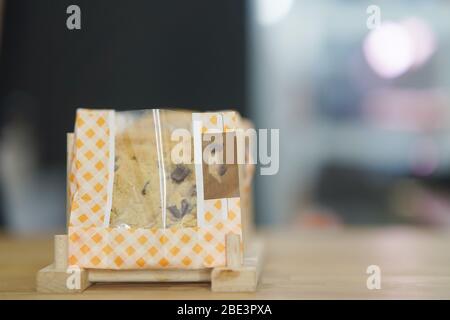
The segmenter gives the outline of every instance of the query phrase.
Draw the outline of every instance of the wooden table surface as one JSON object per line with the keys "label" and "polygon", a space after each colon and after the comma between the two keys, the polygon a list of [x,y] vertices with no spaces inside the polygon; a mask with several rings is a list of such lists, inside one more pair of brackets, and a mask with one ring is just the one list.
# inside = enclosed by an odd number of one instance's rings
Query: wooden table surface
{"label": "wooden table surface", "polygon": [[[252,299],[408,299],[416,298],[450,299],[450,232],[426,229],[398,228],[391,227],[382,229],[347,229],[315,232],[299,230],[295,231],[278,230],[262,233],[266,243],[266,254],[260,287],[256,293],[240,293],[236,294],[212,293],[207,283],[197,284],[95,284],[83,293],[69,295],[39,294],[35,293],[35,272],[46,265],[52,260],[52,242],[50,238],[15,238],[4,236],[0,237],[0,299],[52,299],[56,298],[87,299]],[[366,270],[369,265],[378,265],[381,269],[381,290],[368,290],[366,286],[367,277]]]}

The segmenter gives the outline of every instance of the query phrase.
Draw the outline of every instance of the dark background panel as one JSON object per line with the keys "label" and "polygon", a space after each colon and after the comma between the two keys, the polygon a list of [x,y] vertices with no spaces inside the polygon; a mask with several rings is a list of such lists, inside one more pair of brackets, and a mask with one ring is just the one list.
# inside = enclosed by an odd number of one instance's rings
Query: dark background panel
{"label": "dark background panel", "polygon": [[[72,130],[76,107],[102,107],[124,109],[134,109],[150,107],[182,107],[203,110],[215,110],[234,107],[246,115],[245,85],[246,81],[245,62],[245,1],[235,0],[219,1],[197,0],[146,0],[123,1],[113,0],[80,1],[50,0],[36,1],[15,0],[6,2],[1,67],[1,107],[0,120],[3,125],[18,118],[30,123],[36,134],[41,167],[64,163],[65,153],[65,132]],[[82,29],[69,31],[66,27],[66,8],[72,4],[80,5],[81,10]]]}

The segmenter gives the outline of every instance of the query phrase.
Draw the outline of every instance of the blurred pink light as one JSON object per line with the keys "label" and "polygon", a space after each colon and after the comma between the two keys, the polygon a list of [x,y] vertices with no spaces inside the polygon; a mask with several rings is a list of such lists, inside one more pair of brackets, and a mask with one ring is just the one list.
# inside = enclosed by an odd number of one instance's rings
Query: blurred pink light
{"label": "blurred pink light", "polygon": [[379,75],[385,78],[394,78],[403,74],[413,67],[418,67],[428,60],[435,50],[436,46],[436,41],[433,33],[426,23],[417,18],[410,18],[400,23],[388,22],[382,23],[379,27],[371,31],[365,39],[363,47],[366,58],[372,69]]}
{"label": "blurred pink light", "polygon": [[449,103],[448,96],[445,91],[437,89],[409,89],[383,88],[369,91],[363,103],[363,113],[369,123],[373,124],[378,127],[389,130],[395,130],[424,133],[443,130],[447,127],[447,120],[450,115],[448,107]]}
{"label": "blurred pink light", "polygon": [[365,41],[364,46],[364,50],[366,58],[373,70],[381,76],[387,78],[394,78],[406,72],[412,65],[414,60],[413,49],[413,44],[406,28],[402,25],[390,22],[384,23],[376,29],[370,32]]}
{"label": "blurred pink light", "polygon": [[420,176],[427,176],[432,174],[438,168],[439,162],[439,158],[438,147],[435,142],[430,139],[425,139],[418,142],[415,146],[411,161],[411,168],[414,174]]}

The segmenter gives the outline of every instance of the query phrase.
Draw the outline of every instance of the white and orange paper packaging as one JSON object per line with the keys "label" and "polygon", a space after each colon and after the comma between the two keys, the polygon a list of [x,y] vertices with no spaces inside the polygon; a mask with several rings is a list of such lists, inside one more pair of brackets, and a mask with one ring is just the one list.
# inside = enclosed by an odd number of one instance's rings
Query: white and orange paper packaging
{"label": "white and orange paper packaging", "polygon": [[[70,215],[69,230],[69,265],[76,265],[83,268],[114,269],[182,268],[189,269],[207,268],[225,265],[225,236],[231,232],[242,236],[239,178],[239,166],[236,161],[236,144],[233,135],[240,126],[240,116],[234,111],[201,113],[157,109],[127,112],[117,112],[113,110],[97,110],[79,109],[77,112],[69,180]],[[213,155],[220,154],[225,163],[204,160],[206,154]],[[218,144],[217,136],[223,137],[223,143]],[[225,145],[225,141],[233,142]]]}

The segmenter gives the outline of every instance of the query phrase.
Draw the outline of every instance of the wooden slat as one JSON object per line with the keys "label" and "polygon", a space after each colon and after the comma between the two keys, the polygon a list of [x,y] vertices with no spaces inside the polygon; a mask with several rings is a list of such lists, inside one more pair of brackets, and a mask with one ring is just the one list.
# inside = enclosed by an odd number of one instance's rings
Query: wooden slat
{"label": "wooden slat", "polygon": [[112,270],[90,269],[88,279],[92,282],[209,282],[211,278],[211,269],[187,270],[166,270],[162,269],[156,270]]}
{"label": "wooden slat", "polygon": [[55,269],[59,270],[66,271],[68,264],[68,240],[67,235],[55,235],[54,240],[54,265]]}
{"label": "wooden slat", "polygon": [[65,270],[59,270],[55,268],[53,264],[42,269],[37,273],[36,282],[36,288],[37,292],[44,293],[78,293],[82,292],[92,284],[88,280],[88,279],[86,270],[80,269],[78,275],[79,277],[76,281],[76,284],[80,286],[71,288],[67,283],[69,278],[70,285],[75,283],[70,281],[69,277],[73,276],[73,273],[68,272]]}
{"label": "wooden slat", "polygon": [[241,266],[241,245],[240,236],[236,234],[232,233],[226,235],[226,263],[228,268],[236,268],[240,266]]}
{"label": "wooden slat", "polygon": [[262,268],[263,256],[263,242],[254,238],[248,248],[243,265],[232,267],[227,266],[225,267],[214,268],[211,275],[211,289],[215,292],[252,292],[256,291]]}

